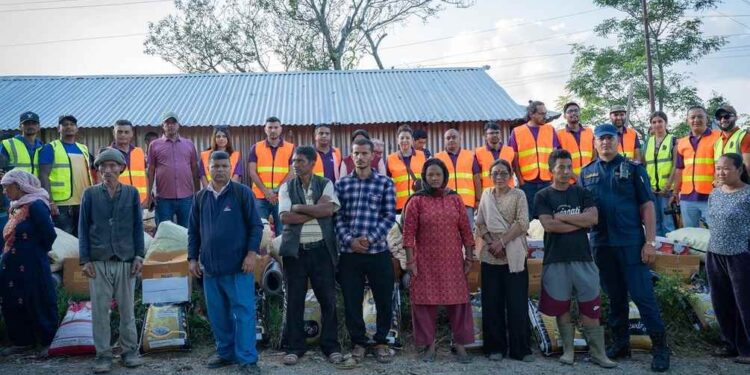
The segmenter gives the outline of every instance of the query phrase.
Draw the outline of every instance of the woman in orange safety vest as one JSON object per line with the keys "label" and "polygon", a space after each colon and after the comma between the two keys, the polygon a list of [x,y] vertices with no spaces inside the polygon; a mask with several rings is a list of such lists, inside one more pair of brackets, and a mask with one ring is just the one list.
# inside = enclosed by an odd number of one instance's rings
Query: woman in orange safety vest
{"label": "woman in orange safety vest", "polygon": [[230,168],[233,182],[239,182],[243,173],[242,163],[238,163],[241,159],[241,152],[233,148],[229,131],[225,125],[220,127],[215,127],[212,136],[213,141],[211,147],[202,152],[200,161],[199,170],[202,187],[206,187],[211,180],[209,169],[209,159],[211,154],[215,151],[226,151],[230,156]]}

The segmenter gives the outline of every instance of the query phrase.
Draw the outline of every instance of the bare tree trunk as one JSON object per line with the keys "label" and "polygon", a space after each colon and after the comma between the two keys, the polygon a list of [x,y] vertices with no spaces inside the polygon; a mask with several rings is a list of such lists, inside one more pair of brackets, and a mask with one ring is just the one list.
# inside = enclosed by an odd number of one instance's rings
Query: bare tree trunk
{"label": "bare tree trunk", "polygon": [[659,95],[656,97],[658,101],[658,107],[659,111],[663,111],[663,104],[665,92],[664,69],[663,64],[660,53],[660,47],[658,38],[655,38],[655,48],[656,54],[658,75],[659,85]]}
{"label": "bare tree trunk", "polygon": [[370,46],[372,56],[373,56],[379,69],[383,70],[384,68],[378,52],[379,45],[380,43],[386,35],[385,34],[379,37],[377,42],[374,41],[370,32],[366,30],[365,35]]}

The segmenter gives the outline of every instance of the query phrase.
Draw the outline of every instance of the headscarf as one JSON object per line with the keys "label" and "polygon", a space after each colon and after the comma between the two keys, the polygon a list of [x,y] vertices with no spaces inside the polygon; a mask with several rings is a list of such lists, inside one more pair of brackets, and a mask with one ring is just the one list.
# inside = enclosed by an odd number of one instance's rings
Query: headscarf
{"label": "headscarf", "polygon": [[31,203],[37,200],[40,200],[49,207],[49,195],[47,191],[41,187],[41,184],[38,178],[27,172],[17,169],[13,169],[5,174],[0,182],[0,184],[5,185],[16,183],[25,194],[24,196],[17,200],[11,201],[10,205],[10,209],[13,210],[17,208]]}
{"label": "headscarf", "polygon": [[[455,191],[446,188],[449,180],[449,172],[446,166],[442,160],[435,158],[431,158],[425,162],[422,169],[421,182],[421,190],[417,191],[414,195],[429,196],[442,196],[446,195],[457,194]],[[440,188],[432,188],[426,180],[427,169],[434,165],[438,166],[443,171],[443,181]]]}

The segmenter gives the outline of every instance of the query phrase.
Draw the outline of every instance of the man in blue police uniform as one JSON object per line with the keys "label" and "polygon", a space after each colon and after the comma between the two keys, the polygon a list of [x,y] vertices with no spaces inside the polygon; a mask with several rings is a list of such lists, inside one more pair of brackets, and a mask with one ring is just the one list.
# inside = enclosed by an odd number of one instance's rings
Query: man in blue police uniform
{"label": "man in blue police uniform", "polygon": [[610,304],[608,323],[613,332],[613,345],[606,351],[609,358],[616,359],[630,356],[628,320],[629,308],[628,294],[636,305],[653,343],[651,370],[657,372],[663,372],[669,369],[670,353],[666,343],[665,327],[654,294],[651,275],[647,265],[653,263],[656,257],[654,197],[646,170],[618,153],[618,133],[614,125],[604,124],[595,128],[595,147],[599,157],[581,170],[578,183],[593,193],[597,201],[599,216],[598,224],[593,227],[591,241],[603,288],[609,296]]}

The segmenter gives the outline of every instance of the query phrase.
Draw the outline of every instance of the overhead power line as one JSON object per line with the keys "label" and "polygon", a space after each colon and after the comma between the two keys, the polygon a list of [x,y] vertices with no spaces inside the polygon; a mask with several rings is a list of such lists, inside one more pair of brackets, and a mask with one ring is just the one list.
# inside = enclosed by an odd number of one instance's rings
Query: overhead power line
{"label": "overhead power line", "polygon": [[138,4],[142,4],[161,3],[170,2],[173,0],[142,0],[140,1],[136,1],[115,3],[88,5],[59,6],[55,7],[26,8],[18,9],[10,9],[0,10],[0,13],[7,13],[30,12],[38,11],[55,10],[81,9],[86,8],[94,8],[111,7],[133,5]]}
{"label": "overhead power line", "polygon": [[114,35],[102,36],[90,37],[76,38],[60,40],[41,41],[35,42],[31,42],[8,44],[4,44],[0,45],[0,48],[17,47],[26,46],[41,45],[61,43],[70,42],[75,42],[92,40],[113,39],[133,37],[138,36],[143,36],[147,33],[135,33],[133,34],[128,34]]}
{"label": "overhead power line", "polygon": [[41,1],[28,1],[13,3],[0,3],[0,6],[8,6],[29,5],[37,4],[52,3],[75,2],[80,2],[91,1],[89,0],[43,0]]}

